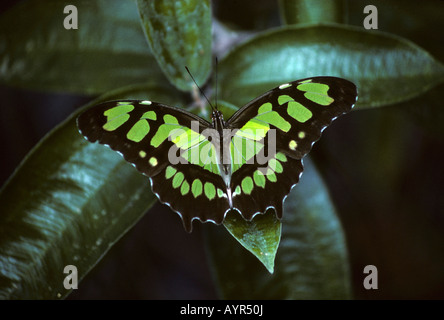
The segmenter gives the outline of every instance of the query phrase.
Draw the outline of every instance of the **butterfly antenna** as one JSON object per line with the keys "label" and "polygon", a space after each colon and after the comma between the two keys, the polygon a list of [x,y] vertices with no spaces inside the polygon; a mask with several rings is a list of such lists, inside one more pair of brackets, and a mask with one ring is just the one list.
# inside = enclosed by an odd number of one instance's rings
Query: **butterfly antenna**
{"label": "butterfly antenna", "polygon": [[218,59],[216,56],[215,61],[215,101],[216,109],[217,111],[218,99],[217,101],[218,85]]}
{"label": "butterfly antenna", "polygon": [[186,69],[188,73],[197,87],[201,93],[205,98],[208,103],[211,107],[213,111],[218,109],[214,107],[209,100],[203,91],[199,86],[192,75],[187,66],[185,66]]}

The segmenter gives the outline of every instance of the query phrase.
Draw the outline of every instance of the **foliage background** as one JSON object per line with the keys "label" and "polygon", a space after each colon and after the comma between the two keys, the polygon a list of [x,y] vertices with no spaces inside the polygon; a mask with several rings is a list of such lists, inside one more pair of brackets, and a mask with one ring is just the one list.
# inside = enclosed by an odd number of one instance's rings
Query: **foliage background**
{"label": "foliage background", "polygon": [[[353,297],[358,299],[415,298],[444,298],[444,204],[443,193],[444,169],[442,165],[444,138],[442,123],[444,116],[440,94],[444,87],[441,85],[411,101],[375,109],[353,112],[351,121],[344,121],[333,130],[327,130],[312,152],[313,157],[328,185],[346,236],[351,270]],[[217,298],[217,290],[211,278],[200,228],[215,228],[210,225],[195,225],[195,231],[190,235],[185,233],[175,215],[162,205],[156,204],[154,208],[110,250],[104,258],[82,282],[80,288],[71,295],[69,299],[92,298]],[[60,93],[43,93],[1,85],[0,95],[3,107],[0,122],[0,134],[3,148],[0,181],[4,182],[31,148],[48,132],[80,106],[91,100],[91,96],[83,96]],[[410,1],[373,1],[379,11],[379,30],[396,34],[414,42],[429,52],[439,61],[444,61],[441,12],[443,8],[443,2],[431,0],[426,2]],[[220,20],[246,32],[262,30],[281,24],[275,1],[214,1],[214,12]],[[367,291],[362,286],[364,265],[377,265],[379,273],[379,289]],[[348,23],[362,27],[364,1],[347,1]],[[16,1],[2,1],[2,11],[14,5]]]}

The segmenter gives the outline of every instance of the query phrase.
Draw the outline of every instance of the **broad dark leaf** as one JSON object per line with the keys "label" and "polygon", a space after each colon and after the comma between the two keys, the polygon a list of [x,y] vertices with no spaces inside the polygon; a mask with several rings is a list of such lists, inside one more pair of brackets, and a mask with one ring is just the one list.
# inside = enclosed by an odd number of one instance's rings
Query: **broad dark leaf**
{"label": "broad dark leaf", "polygon": [[269,89],[282,83],[306,77],[324,75],[343,77],[357,84],[359,97],[356,108],[368,108],[388,105],[407,100],[417,96],[444,81],[444,66],[425,51],[408,40],[389,34],[373,31],[367,31],[362,28],[337,25],[330,26],[294,27],[284,27],[259,35],[233,50],[219,65],[220,97],[234,104],[242,105]]}
{"label": "broad dark leaf", "polygon": [[[77,0],[69,1],[49,0],[22,1],[0,16],[0,81],[4,84],[25,88],[49,91],[60,91],[85,94],[98,94],[127,85],[143,82],[154,78],[165,81],[161,71],[151,53],[139,21],[139,17],[135,3],[129,0],[97,0],[93,1]],[[64,14],[64,7],[69,4],[77,6],[78,18],[78,29],[65,29],[63,23],[68,14]]]}
{"label": "broad dark leaf", "polygon": [[[75,121],[78,111],[47,135],[28,155],[0,191],[0,201],[2,209],[0,216],[0,297],[4,299],[49,299],[65,297],[69,292],[63,285],[65,265],[75,265],[81,280],[115,242],[138,220],[157,199],[151,192],[148,179],[139,173],[118,154],[104,146],[87,142],[79,133]],[[153,85],[149,85],[120,90],[102,97],[89,104],[86,108],[100,101],[129,98],[150,98],[173,103],[180,101],[177,97],[171,94],[171,88],[166,89]]]}
{"label": "broad dark leaf", "polygon": [[203,85],[210,74],[211,68],[211,36],[211,9],[209,0],[202,1],[194,0],[183,1],[165,0],[152,1],[148,0],[137,0],[138,6],[147,39],[160,66],[167,77],[179,90],[189,91],[194,85],[185,68],[187,66],[199,85]]}

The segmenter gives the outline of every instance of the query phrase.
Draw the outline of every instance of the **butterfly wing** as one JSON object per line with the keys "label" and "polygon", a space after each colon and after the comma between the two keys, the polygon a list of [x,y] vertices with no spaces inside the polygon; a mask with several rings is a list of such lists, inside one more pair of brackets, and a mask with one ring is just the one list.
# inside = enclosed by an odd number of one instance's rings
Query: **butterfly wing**
{"label": "butterfly wing", "polygon": [[[357,90],[354,84],[344,79],[333,77],[314,77],[287,83],[269,91],[250,102],[235,113],[226,123],[229,128],[239,130],[233,136],[231,143],[231,150],[234,168],[231,181],[231,189],[234,190],[233,197],[233,206],[242,213],[245,218],[250,219],[257,213],[265,212],[269,208],[274,208],[278,217],[282,217],[282,203],[292,188],[298,182],[303,170],[302,159],[311,149],[312,145],[320,138],[323,130],[336,118],[352,109],[357,99]],[[260,154],[262,161],[256,161]]]}
{"label": "butterfly wing", "polygon": [[186,230],[191,232],[193,219],[221,223],[229,206],[224,193],[225,186],[218,172],[218,167],[214,164],[215,152],[213,144],[208,141],[208,135],[205,135],[205,129],[210,129],[210,124],[199,117],[183,110],[151,101],[126,100],[107,102],[94,106],[80,115],[77,120],[77,124],[80,131],[89,141],[93,142],[97,141],[121,153],[126,160],[131,163],[141,172],[150,178],[152,189],[161,202],[167,204],[181,216]]}

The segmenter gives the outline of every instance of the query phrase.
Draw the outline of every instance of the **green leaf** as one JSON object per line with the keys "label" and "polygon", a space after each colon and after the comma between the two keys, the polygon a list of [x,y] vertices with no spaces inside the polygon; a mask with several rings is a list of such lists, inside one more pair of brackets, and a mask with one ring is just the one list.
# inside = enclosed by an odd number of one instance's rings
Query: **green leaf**
{"label": "green leaf", "polygon": [[[155,78],[166,82],[166,80],[151,53],[140,25],[137,8],[132,0],[106,0],[87,1],[75,0],[67,2],[57,1],[37,0],[33,1],[24,1],[0,15],[0,81],[5,84],[32,89],[51,91],[61,91],[86,94],[98,94],[130,84],[139,83]],[[63,12],[64,7],[69,4],[76,5],[78,12],[78,29],[66,30],[63,25],[64,20],[68,15]]]}
{"label": "green leaf", "polygon": [[389,34],[375,31],[367,31],[360,28],[335,25],[304,27],[287,26],[259,35],[235,49],[221,61],[219,77],[221,98],[238,105],[242,105],[269,89],[282,83],[306,77],[323,75],[338,76],[352,81],[357,85],[359,94],[357,108],[367,108],[387,105],[408,100],[421,94],[436,85],[444,81],[444,66],[425,51],[409,41]]}
{"label": "green leaf", "polygon": [[282,19],[286,24],[300,24],[309,23],[313,24],[322,23],[341,23],[345,22],[345,11],[346,3],[342,0],[331,0],[327,1],[323,0],[279,0]]}
{"label": "green leaf", "polygon": [[244,219],[236,212],[230,213],[228,214],[223,223],[225,227],[229,232],[244,248],[248,250],[259,259],[266,268],[271,274],[274,272],[274,266],[275,258],[279,244],[281,235],[281,222],[277,219],[274,211],[270,210],[265,214],[257,215],[251,222]]}
{"label": "green leaf", "polygon": [[[120,237],[137,222],[150,206],[158,200],[150,190],[149,180],[138,172],[134,168],[115,152],[103,146],[87,142],[78,131],[75,121],[78,111],[46,136],[28,155],[0,191],[0,201],[2,209],[0,215],[0,299],[51,299],[64,297],[70,292],[63,287],[65,265],[77,266],[79,278],[82,279]],[[172,103],[180,100],[171,93],[171,88],[165,89],[155,85],[143,85],[116,91],[90,103],[86,108],[101,101],[128,98],[149,98]]]}
{"label": "green leaf", "polygon": [[344,236],[340,223],[337,217],[326,188],[310,160],[305,158],[305,170],[300,182],[292,191],[284,203],[284,215],[282,223],[282,233],[280,246],[276,258],[274,275],[269,274],[252,255],[240,247],[236,241],[217,228],[206,228],[207,250],[212,262],[214,275],[217,281],[222,297],[228,299],[339,299],[350,298],[350,274]]}
{"label": "green leaf", "polygon": [[202,85],[206,82],[211,70],[211,9],[209,0],[200,1],[196,0],[181,1],[167,0],[150,1],[144,0],[137,0],[138,6],[145,32],[153,53],[167,78],[180,90],[187,91],[192,88],[193,83],[185,68],[187,66],[198,84]]}
{"label": "green leaf", "polygon": [[[441,30],[443,26],[443,22],[441,18],[444,11],[444,1],[422,1],[419,6],[418,0],[403,0],[401,5],[398,1],[372,0],[371,4],[377,8],[378,14],[378,27],[385,32],[389,32],[408,39],[425,49],[442,62],[444,58],[444,47],[442,44],[442,33],[433,31],[437,30]],[[363,14],[363,8],[371,3],[366,0],[347,1],[348,17],[348,23],[355,26],[363,27],[363,18],[369,14]]]}

